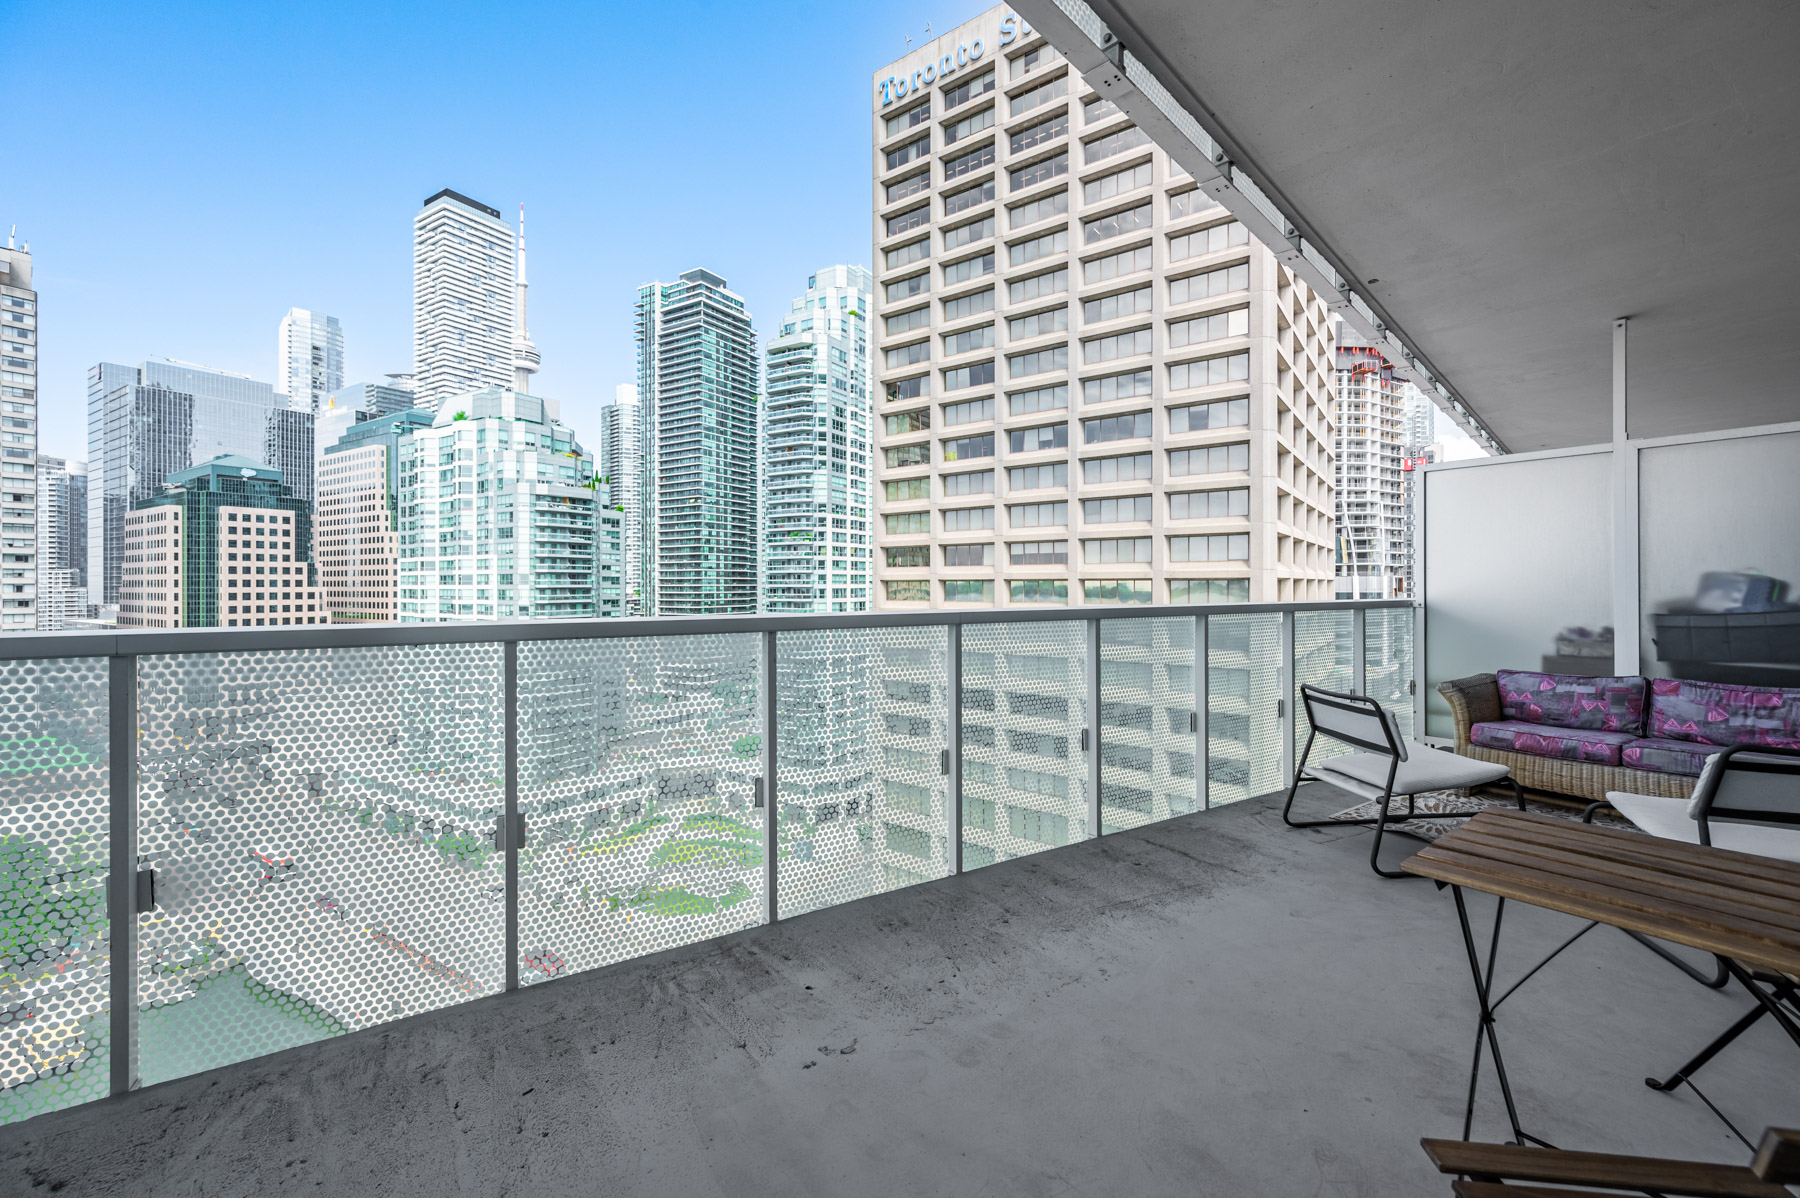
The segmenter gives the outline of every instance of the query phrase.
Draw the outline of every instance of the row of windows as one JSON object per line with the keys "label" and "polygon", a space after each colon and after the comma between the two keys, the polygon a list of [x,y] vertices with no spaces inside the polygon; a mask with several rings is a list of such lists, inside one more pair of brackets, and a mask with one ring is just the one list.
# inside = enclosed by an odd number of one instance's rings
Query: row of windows
{"label": "row of windows", "polygon": [[[1169,408],[1170,433],[1189,433],[1229,427],[1249,427],[1249,402],[1247,396]],[[1068,408],[1068,385],[1057,385],[1007,394],[1011,417]],[[995,401],[992,397],[944,404],[943,423],[945,427],[995,419]],[[884,416],[884,432],[897,436],[931,429],[931,409],[925,408]],[[1124,425],[1104,421],[1149,420],[1149,412],[1083,421],[1087,441],[1122,439]],[[1095,387],[1093,393],[1085,397],[1087,402],[1123,397],[1119,387]],[[1148,393],[1147,371],[1132,375],[1085,381],[1084,387],[1144,376],[1144,393]],[[1147,432],[1128,435],[1151,435]]]}
{"label": "row of windows", "polygon": [[[1170,478],[1248,471],[1248,443],[1234,444],[1191,449],[1168,450]],[[1081,478],[1086,486],[1153,480],[1153,454],[1145,453],[1082,460]],[[1008,488],[1012,491],[1067,487],[1069,478],[1067,461],[1007,468]],[[995,470],[940,475],[942,497],[995,493]],[[930,475],[916,478],[883,481],[884,498],[892,503],[930,498]]]}
{"label": "row of windows", "polygon": [[[1168,496],[1170,519],[1204,519],[1249,516],[1249,491],[1246,487],[1216,490],[1172,493]],[[1085,524],[1141,522],[1151,521],[1153,496],[1146,495],[1081,500]],[[1008,505],[1009,528],[1062,527],[1068,526],[1068,501]],[[945,509],[940,514],[945,533],[995,529],[995,508],[989,507]],[[886,532],[891,535],[930,534],[930,511],[886,514],[884,518]]]}
{"label": "row of windows", "polygon": [[[1167,580],[1169,603],[1242,603],[1250,601],[1248,579]],[[1080,585],[1084,600],[1090,603],[1152,603],[1153,581],[1146,579],[1082,580]],[[1069,583],[1062,579],[1009,580],[1007,593],[1012,602],[1067,603]],[[942,580],[940,584],[945,602],[993,602],[995,592],[994,580]],[[1062,838],[1041,823],[1025,827],[1021,818],[1013,819],[1013,835],[1035,840],[1048,836],[1047,844],[1066,842],[1066,821],[1063,817],[1017,808],[1008,808],[1014,817],[1033,817],[1037,821],[1062,821]],[[887,600],[903,602],[929,602],[930,580],[888,580],[885,584]],[[1015,789],[1031,791],[1034,785],[1055,785],[1040,780],[1066,781],[1058,775],[1008,769],[1008,781]],[[992,828],[992,811],[977,826]],[[985,800],[964,800],[992,807]]]}
{"label": "row of windows", "polygon": [[[1248,308],[1171,325],[1171,348],[1234,336],[1248,335]],[[1248,288],[1248,265],[1241,264],[1170,282],[1172,304]],[[1149,285],[1082,302],[1084,324],[1108,321],[1151,311],[1153,299]],[[1060,308],[1008,320],[1009,339],[1018,341],[1069,328],[1066,308]],[[943,318],[947,323],[994,310],[995,291],[990,288],[943,302]],[[892,337],[929,325],[929,308],[919,308],[886,317],[885,333]],[[1045,279],[1058,290],[1066,290],[1067,275],[1065,270],[1013,284],[1012,302],[1035,297],[1037,293],[1025,294],[1025,285]],[[908,347],[888,351],[890,357]]]}
{"label": "row of windows", "polygon": [[[1240,263],[1206,272],[1169,280],[1169,304],[1183,304],[1222,294],[1249,289],[1249,263]],[[1142,247],[1083,263],[1084,286],[1151,269],[1151,247]],[[1066,292],[1070,284],[1067,266],[1007,283],[1009,303],[1015,304]],[[1127,293],[1084,302],[1084,315],[1094,306],[1113,301],[1111,309],[1092,308],[1095,314],[1084,316],[1090,322],[1151,309],[1148,285]],[[895,305],[930,292],[928,272],[886,284],[886,301]],[[993,254],[945,266],[946,286],[993,273]],[[957,319],[951,307],[973,297],[945,301],[945,320]],[[928,243],[921,241],[891,250],[890,254],[904,254]],[[889,318],[889,335],[920,325],[893,326],[899,316]],[[986,298],[985,310],[992,309],[992,290],[978,293]],[[1038,245],[1042,238],[1021,245]]]}

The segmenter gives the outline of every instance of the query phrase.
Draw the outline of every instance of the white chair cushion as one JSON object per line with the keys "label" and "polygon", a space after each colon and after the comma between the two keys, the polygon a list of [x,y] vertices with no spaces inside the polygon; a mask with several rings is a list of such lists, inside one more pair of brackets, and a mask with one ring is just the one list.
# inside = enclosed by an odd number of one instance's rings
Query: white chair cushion
{"label": "white chair cushion", "polygon": [[[1393,795],[1408,795],[1437,790],[1459,789],[1493,783],[1509,776],[1509,768],[1502,764],[1479,761],[1435,749],[1415,741],[1408,743],[1408,758],[1400,762],[1395,773]],[[1380,798],[1394,760],[1382,754],[1365,753],[1331,758],[1306,765],[1308,774],[1366,798]]]}
{"label": "white chair cushion", "polygon": [[[1653,836],[1693,844],[1699,844],[1699,824],[1688,816],[1689,800],[1608,791],[1606,800],[1633,824]],[[1800,831],[1720,821],[1709,821],[1710,837],[1714,847],[1800,863]]]}

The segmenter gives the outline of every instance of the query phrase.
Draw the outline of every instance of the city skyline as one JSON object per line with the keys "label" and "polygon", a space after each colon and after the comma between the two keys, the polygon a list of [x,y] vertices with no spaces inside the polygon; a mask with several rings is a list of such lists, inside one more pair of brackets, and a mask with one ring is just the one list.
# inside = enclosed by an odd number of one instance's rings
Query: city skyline
{"label": "city skyline", "polygon": [[[11,26],[32,49],[14,75],[45,109],[34,168],[11,179],[3,219],[33,244],[57,335],[44,343],[42,452],[75,460],[85,458],[85,370],[96,361],[137,362],[171,356],[271,381],[271,331],[291,307],[334,314],[345,332],[345,382],[366,382],[412,368],[412,260],[404,230],[424,198],[448,185],[510,215],[524,202],[531,218],[531,337],[547,354],[531,392],[562,398],[570,425],[589,430],[617,384],[636,378],[629,314],[637,286],[701,264],[731,280],[752,312],[784,312],[797,274],[825,261],[867,264],[867,128],[853,105],[833,106],[811,123],[817,203],[795,208],[785,197],[786,172],[746,130],[782,119],[791,98],[777,86],[722,107],[713,96],[666,96],[656,85],[661,66],[637,52],[644,43],[676,46],[692,66],[726,79],[746,61],[807,62],[811,84],[846,97],[863,92],[868,70],[920,41],[926,24],[949,29],[985,5],[926,3],[904,15],[805,6],[773,28],[760,12],[668,7],[639,14],[527,13],[475,44],[471,25],[347,8],[330,18],[331,40],[282,13],[221,10],[215,22],[164,22],[127,8],[81,20],[44,9],[14,14]],[[427,87],[434,63],[492,62],[497,39],[531,47],[536,69],[491,104],[428,110],[390,104],[391,95]],[[673,191],[652,204],[611,184],[615,164],[629,155],[635,174],[682,171],[695,138],[705,139],[713,168],[742,181],[741,195],[723,215],[704,190]],[[302,140],[342,168],[299,189],[267,189],[296,143],[265,134],[286,120],[291,87],[313,92],[321,79],[333,82],[316,101],[328,108]],[[95,156],[164,178],[128,203],[95,194],[83,163]],[[168,67],[130,92],[103,85],[109,63],[141,62],[148,53]],[[163,175],[159,150],[171,137],[193,147],[195,160],[226,165]],[[653,90],[664,98],[629,129],[596,117]],[[288,236],[329,214],[330,237]],[[277,42],[287,48],[277,61],[248,51]],[[154,245],[158,270],[142,271],[143,246]],[[416,49],[395,60],[396,39]]]}

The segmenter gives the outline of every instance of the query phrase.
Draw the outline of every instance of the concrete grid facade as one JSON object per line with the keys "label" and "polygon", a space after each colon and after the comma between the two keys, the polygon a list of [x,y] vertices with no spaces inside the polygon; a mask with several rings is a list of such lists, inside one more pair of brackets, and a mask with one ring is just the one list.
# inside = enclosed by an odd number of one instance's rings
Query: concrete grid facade
{"label": "concrete grid facade", "polygon": [[513,232],[496,209],[447,189],[428,198],[414,220],[414,360],[418,407],[435,412],[445,399],[487,387],[511,388],[514,382],[515,277]]}
{"label": "concrete grid facade", "polygon": [[35,472],[37,425],[38,296],[33,287],[31,255],[28,242],[24,249],[0,246],[0,505],[0,586],[0,631],[30,631],[38,626],[38,520]]}
{"label": "concrete grid facade", "polygon": [[412,410],[392,416],[358,422],[321,454],[317,468],[318,497],[314,517],[314,550],[324,607],[335,623],[397,620],[398,472],[401,439],[433,423],[430,412]]}
{"label": "concrete grid facade", "polygon": [[873,387],[868,322],[872,309],[872,275],[862,267],[839,265],[820,269],[809,277],[807,291],[795,300],[766,349],[762,436],[762,612],[837,612],[870,610],[871,396]]}
{"label": "concrete grid facade", "polygon": [[1142,602],[1303,601],[1334,595],[1330,316],[1324,305],[1109,102],[1101,100],[1022,18],[997,7],[877,72],[872,81],[877,335],[877,601],[882,607]]}

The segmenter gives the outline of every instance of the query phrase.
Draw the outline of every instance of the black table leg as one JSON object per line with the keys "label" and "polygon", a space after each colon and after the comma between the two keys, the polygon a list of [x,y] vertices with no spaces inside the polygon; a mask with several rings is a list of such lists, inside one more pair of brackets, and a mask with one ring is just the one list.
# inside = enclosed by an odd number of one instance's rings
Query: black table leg
{"label": "black table leg", "polygon": [[1490,998],[1498,944],[1503,920],[1505,897],[1498,898],[1494,925],[1484,969],[1461,887],[1451,885],[1480,1010],[1465,1118],[1463,1140],[1470,1140],[1483,1046],[1491,1053],[1515,1142],[1522,1145],[1528,1143],[1548,1148],[1556,1146],[1525,1132],[1521,1126],[1496,1032],[1494,1010]]}

